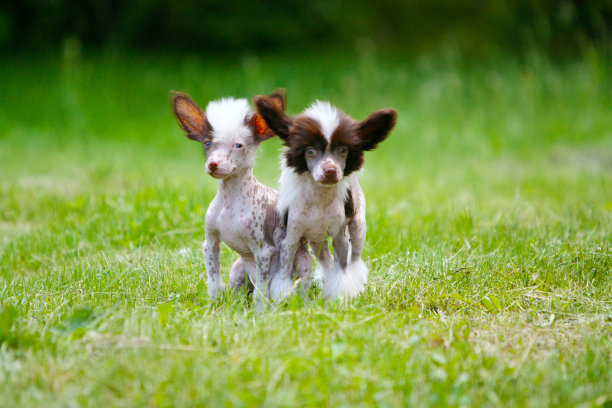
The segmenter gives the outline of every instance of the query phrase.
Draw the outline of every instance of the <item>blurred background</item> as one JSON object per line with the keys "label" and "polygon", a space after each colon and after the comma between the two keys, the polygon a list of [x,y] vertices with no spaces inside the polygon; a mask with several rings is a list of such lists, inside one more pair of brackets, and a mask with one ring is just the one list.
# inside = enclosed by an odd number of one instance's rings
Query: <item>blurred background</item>
{"label": "blurred background", "polygon": [[[167,96],[170,89],[187,92],[203,107],[211,100],[230,95],[249,98],[283,86],[289,90],[288,113],[297,114],[315,99],[327,99],[358,120],[381,107],[394,107],[400,114],[394,133],[377,152],[369,153],[362,181],[372,214],[381,214],[382,229],[390,216],[412,214],[411,223],[426,219],[435,224],[441,212],[481,206],[486,218],[494,217],[503,202],[511,212],[518,193],[543,202],[544,207],[566,204],[571,190],[574,198],[603,196],[612,168],[612,39],[612,0],[523,0],[507,1],[413,0],[295,1],[252,0],[247,2],[166,0],[11,0],[0,3],[0,194],[0,209],[5,225],[31,225],[47,211],[53,215],[61,202],[70,214],[72,198],[106,206],[110,197],[130,205],[108,204],[108,209],[123,208],[114,225],[126,222],[115,241],[128,246],[159,239],[181,245],[178,237],[158,235],[160,230],[201,226],[206,205],[217,187],[204,173],[201,147],[182,136],[170,111]],[[276,186],[280,141],[272,139],[262,146],[256,174],[261,181]],[[198,211],[178,211],[173,207],[182,199]],[[66,219],[55,215],[60,230]],[[191,237],[199,243],[201,229]]]}
{"label": "blurred background", "polygon": [[260,0],[237,2],[218,0],[199,1],[173,0],[9,0],[0,5],[0,48],[4,51],[21,52],[28,50],[51,52],[58,49],[68,39],[76,41],[88,50],[113,48],[117,49],[225,54],[312,50],[319,49],[353,48],[359,39],[371,41],[378,49],[407,56],[447,43],[472,56],[493,55],[500,52],[523,53],[535,48],[555,57],[575,56],[586,47],[593,45],[609,47],[610,24],[612,20],[612,2],[608,0],[518,0],[514,1],[492,0],[477,1],[463,0],[376,0],[336,1],[314,0],[306,2],[295,0],[282,1]]}
{"label": "blurred background", "polygon": [[[318,405],[331,395],[330,405],[345,400],[357,405],[388,405],[479,406],[485,401],[521,406],[611,406],[610,348],[612,241],[612,0],[206,0],[1,0],[0,5],[0,390],[1,406],[107,406],[229,405]],[[297,115],[316,99],[328,100],[359,121],[380,107],[396,108],[399,122],[378,150],[367,153],[360,181],[367,200],[368,232],[364,258],[371,270],[368,293],[347,308],[317,303],[293,314],[297,303],[260,325],[241,296],[210,303],[202,276],[205,266],[201,252],[206,208],[217,192],[217,182],[205,173],[202,146],[183,136],[167,102],[169,89],[188,93],[202,106],[223,96],[251,98],[279,87],[288,89],[288,113]],[[281,142],[273,137],[260,146],[255,175],[268,186],[278,186]],[[222,245],[222,273],[225,277],[237,254]]]}

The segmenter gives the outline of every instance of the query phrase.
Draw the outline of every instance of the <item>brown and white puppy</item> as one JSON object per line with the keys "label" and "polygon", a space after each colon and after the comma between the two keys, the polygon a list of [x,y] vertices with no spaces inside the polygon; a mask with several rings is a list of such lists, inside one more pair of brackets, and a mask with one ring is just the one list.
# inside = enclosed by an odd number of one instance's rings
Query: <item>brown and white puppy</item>
{"label": "brown and white puppy", "polygon": [[[329,103],[317,101],[296,118],[289,118],[270,97],[256,96],[255,101],[256,108],[271,129],[280,136],[286,146],[280,182],[280,200],[278,206],[287,228],[286,236],[281,245],[279,273],[274,276],[270,288],[272,298],[282,298],[289,293],[292,286],[291,269],[296,251],[304,238],[310,242],[311,248],[319,260],[318,268],[322,274],[322,288],[324,295],[331,299],[340,296],[351,297],[357,295],[364,289],[368,273],[367,267],[361,258],[366,237],[365,199],[358,181],[358,172],[364,161],[363,152],[375,149],[388,135],[395,125],[397,114],[394,109],[383,109],[375,112],[362,122],[355,121]],[[326,241],[331,236],[334,253],[333,259]]]}
{"label": "brown and white puppy", "polygon": [[[189,138],[202,143],[206,158],[206,172],[218,180],[218,191],[207,210],[206,217],[205,238],[203,249],[208,277],[208,293],[211,298],[215,297],[225,288],[220,273],[220,243],[224,242],[241,256],[233,265],[230,274],[230,285],[234,288],[240,288],[248,277],[255,290],[254,298],[256,308],[262,308],[270,276],[278,269],[278,249],[285,234],[285,230],[276,207],[279,197],[276,191],[258,182],[253,173],[255,153],[261,142],[274,135],[260,115],[252,112],[246,99],[226,98],[209,103],[204,113],[187,94],[172,92],[170,96],[172,109],[181,127]],[[300,277],[309,280],[312,267],[312,262],[304,240],[296,260],[296,267],[300,273]],[[269,100],[282,113],[285,108],[285,96],[281,91],[269,95]]]}

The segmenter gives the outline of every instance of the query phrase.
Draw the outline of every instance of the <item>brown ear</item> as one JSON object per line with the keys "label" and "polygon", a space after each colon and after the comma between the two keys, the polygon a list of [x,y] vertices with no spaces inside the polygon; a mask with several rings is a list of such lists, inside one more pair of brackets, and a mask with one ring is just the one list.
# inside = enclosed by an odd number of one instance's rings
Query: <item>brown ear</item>
{"label": "brown ear", "polygon": [[[255,113],[251,119],[250,126],[255,129],[255,133],[258,137],[260,141],[268,139],[274,136],[274,131],[268,127],[265,119],[259,113]],[[287,95],[287,90],[283,88],[279,88],[267,96],[271,102],[275,105],[276,109],[282,112],[286,111]]]}
{"label": "brown ear", "polygon": [[274,136],[274,132],[268,127],[266,122],[260,114],[254,113],[249,123],[250,127],[254,129],[257,140],[262,141],[268,139]]}
{"label": "brown ear", "polygon": [[373,113],[365,120],[359,123],[358,128],[358,133],[361,140],[363,150],[365,151],[377,148],[379,143],[386,139],[396,123],[397,113],[394,109],[381,109]]}
{"label": "brown ear", "polygon": [[194,101],[187,95],[183,93],[172,91],[170,91],[169,97],[173,112],[177,119],[180,127],[186,132],[188,138],[201,142],[210,136],[212,129],[206,118],[204,113]]}
{"label": "brown ear", "polygon": [[279,88],[273,92],[268,95],[268,96],[276,105],[282,112],[286,112],[287,102],[287,90],[284,88]]}
{"label": "brown ear", "polygon": [[282,139],[287,142],[289,135],[289,130],[292,124],[292,120],[288,117],[277,103],[279,99],[274,99],[267,96],[259,95],[254,97],[254,101],[258,114],[262,117],[269,128]]}

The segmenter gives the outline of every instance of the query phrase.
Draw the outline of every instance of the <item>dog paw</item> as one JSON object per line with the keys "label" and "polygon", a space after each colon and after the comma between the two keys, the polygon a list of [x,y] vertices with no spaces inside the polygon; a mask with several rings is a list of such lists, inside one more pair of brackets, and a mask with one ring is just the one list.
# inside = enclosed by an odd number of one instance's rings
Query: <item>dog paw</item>
{"label": "dog paw", "polygon": [[323,281],[323,277],[325,273],[324,268],[320,265],[322,264],[318,263],[313,274],[312,280],[316,285],[321,286]]}
{"label": "dog paw", "polygon": [[276,277],[271,280],[270,285],[270,298],[274,301],[281,301],[292,295],[293,290],[293,283],[292,279],[286,277],[282,278],[280,277]]}
{"label": "dog paw", "polygon": [[360,259],[359,260],[348,265],[346,273],[352,276],[352,280],[360,284],[362,289],[359,291],[363,290],[367,281],[369,271],[364,261]]}
{"label": "dog paw", "polygon": [[365,285],[367,281],[368,270],[366,264],[360,259],[359,261],[349,264],[345,270],[335,270],[331,276],[324,276],[323,287],[322,287],[324,295],[331,300],[340,297],[347,299],[355,297],[361,293],[365,289]]}
{"label": "dog paw", "polygon": [[215,279],[211,279],[209,278],[207,286],[208,286],[208,294],[210,299],[215,299],[224,291],[225,287],[225,285],[223,281]]}

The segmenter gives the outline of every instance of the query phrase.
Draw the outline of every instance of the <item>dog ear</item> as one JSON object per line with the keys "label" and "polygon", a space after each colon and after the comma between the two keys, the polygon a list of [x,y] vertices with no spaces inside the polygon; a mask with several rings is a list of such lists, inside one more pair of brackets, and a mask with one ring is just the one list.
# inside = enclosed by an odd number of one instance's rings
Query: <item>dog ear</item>
{"label": "dog ear", "polygon": [[[255,134],[258,138],[260,142],[261,141],[268,139],[274,136],[274,131],[269,128],[265,120],[259,113],[255,113],[252,117],[250,122],[250,126],[255,130]],[[268,95],[268,97],[276,106],[279,110],[283,112],[286,110],[287,96],[287,90],[283,88],[279,88],[273,92]]]}
{"label": "dog ear", "polygon": [[376,149],[379,143],[386,139],[396,123],[397,113],[394,109],[381,109],[373,113],[365,120],[358,124],[358,133],[361,140],[363,150],[366,151]]}
{"label": "dog ear", "polygon": [[172,110],[178,121],[180,127],[186,132],[186,136],[193,140],[202,142],[210,136],[212,129],[206,118],[205,114],[195,102],[187,95],[183,93],[172,91],[170,91],[169,96]]}
{"label": "dog ear", "polygon": [[268,139],[274,136],[274,131],[269,128],[266,122],[263,118],[259,113],[254,113],[251,118],[249,125],[254,131],[255,135],[256,141],[260,142]]}
{"label": "dog ear", "polygon": [[282,101],[282,96],[276,98],[272,98],[268,96],[259,95],[254,97],[254,103],[258,113],[263,119],[269,128],[283,140],[287,142],[289,135],[289,130],[292,124],[292,120],[283,112],[284,105],[284,101],[282,102],[283,106],[279,106],[279,100]]}
{"label": "dog ear", "polygon": [[269,98],[273,100],[275,104],[279,107],[280,110],[284,112],[286,111],[287,103],[287,90],[284,88],[279,88],[273,92],[268,95]]}

